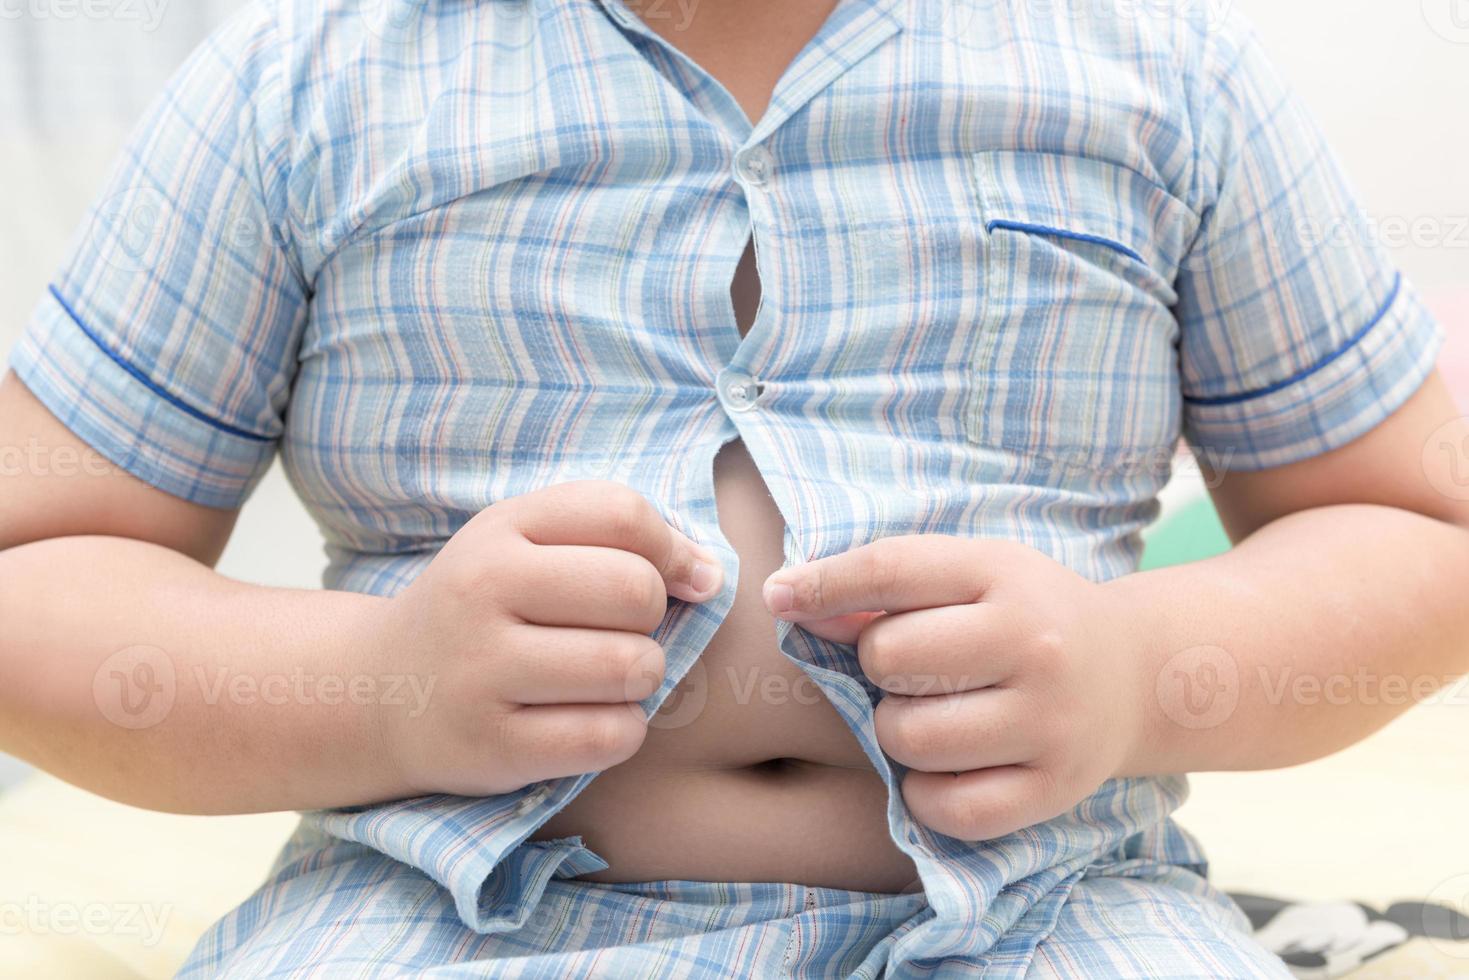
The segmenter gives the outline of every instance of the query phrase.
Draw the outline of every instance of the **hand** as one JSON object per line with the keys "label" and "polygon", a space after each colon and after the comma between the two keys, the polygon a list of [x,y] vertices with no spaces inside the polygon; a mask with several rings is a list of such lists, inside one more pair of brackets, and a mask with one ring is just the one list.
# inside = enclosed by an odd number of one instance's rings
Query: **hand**
{"label": "hand", "polygon": [[1133,626],[1106,590],[1034,550],[1020,544],[940,535],[890,536],[856,549],[772,574],[763,592],[770,612],[835,642],[855,643],[862,670],[886,695],[875,708],[876,735],[886,754],[910,769],[901,786],[913,818],[937,831],[966,840],[991,839],[1063,814],[1124,768],[1143,727],[1141,668]]}
{"label": "hand", "polygon": [[656,691],[664,678],[664,650],[650,635],[666,615],[668,595],[697,603],[719,592],[723,574],[715,557],[667,524],[643,496],[623,484],[588,480],[560,484],[493,504],[469,520],[407,589],[384,605],[383,619],[364,630],[377,663],[387,671],[415,671],[435,681],[427,709],[416,719],[402,708],[382,707],[380,730],[388,761],[397,768],[407,796],[438,792],[477,796],[508,792],[543,779],[602,770],[630,758],[642,744],[648,721],[638,703]]}

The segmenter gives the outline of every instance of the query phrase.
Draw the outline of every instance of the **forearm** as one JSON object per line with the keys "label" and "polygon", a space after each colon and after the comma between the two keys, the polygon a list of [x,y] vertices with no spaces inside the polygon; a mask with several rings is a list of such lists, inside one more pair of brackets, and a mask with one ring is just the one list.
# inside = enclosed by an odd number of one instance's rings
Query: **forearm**
{"label": "forearm", "polygon": [[[272,589],[229,580],[194,560],[159,546],[111,536],[49,539],[0,552],[0,748],[97,793],[138,806],[181,812],[214,813],[299,809],[364,802],[403,795],[381,751],[377,715],[391,682],[364,657],[364,633],[385,600],[342,592]],[[411,702],[415,687],[402,683],[392,693]]]}
{"label": "forearm", "polygon": [[1315,759],[1355,743],[1469,668],[1469,604],[1463,600],[1463,583],[1469,582],[1469,530],[1403,510],[1369,505],[1340,505],[1299,512],[1267,524],[1226,554],[1205,561],[1125,577],[1106,584],[1142,658],[1136,683],[1142,727],[1125,775],[1283,767]]}

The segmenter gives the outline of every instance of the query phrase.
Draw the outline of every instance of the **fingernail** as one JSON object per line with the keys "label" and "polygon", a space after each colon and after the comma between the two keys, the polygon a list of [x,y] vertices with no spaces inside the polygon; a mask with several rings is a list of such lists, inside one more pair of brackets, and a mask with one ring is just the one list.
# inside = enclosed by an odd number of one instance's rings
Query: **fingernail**
{"label": "fingernail", "polygon": [[718,585],[720,578],[720,570],[715,566],[698,560],[693,567],[690,582],[693,589],[700,594],[713,591]]}
{"label": "fingernail", "polygon": [[773,613],[777,615],[791,610],[794,606],[794,590],[790,585],[782,583],[767,583],[763,590],[763,597],[768,609]]}

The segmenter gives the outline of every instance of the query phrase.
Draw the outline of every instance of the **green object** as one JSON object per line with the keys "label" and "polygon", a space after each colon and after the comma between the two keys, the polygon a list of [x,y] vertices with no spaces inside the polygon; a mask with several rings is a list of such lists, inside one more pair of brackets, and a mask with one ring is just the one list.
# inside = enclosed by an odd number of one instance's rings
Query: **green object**
{"label": "green object", "polygon": [[1229,550],[1231,543],[1210,500],[1204,497],[1189,504],[1165,519],[1146,533],[1144,553],[1141,564],[1142,570],[1166,567],[1196,561],[1215,556]]}

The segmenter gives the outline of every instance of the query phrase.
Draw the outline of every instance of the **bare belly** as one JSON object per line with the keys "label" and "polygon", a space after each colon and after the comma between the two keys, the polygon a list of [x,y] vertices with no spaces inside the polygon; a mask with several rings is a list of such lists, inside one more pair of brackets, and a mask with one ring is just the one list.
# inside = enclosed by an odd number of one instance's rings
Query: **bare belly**
{"label": "bare belly", "polygon": [[609,881],[676,879],[724,881],[778,881],[879,892],[898,892],[918,887],[915,866],[890,838],[886,823],[887,789],[850,730],[818,688],[776,645],[774,621],[761,602],[760,585],[782,562],[783,520],[742,442],[726,444],[715,462],[715,484],[721,527],[742,561],[733,609],[696,665],[652,721],[645,744],[631,760],[606,771],[534,835],[538,841],[578,835],[611,866],[586,878]]}

